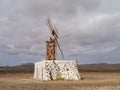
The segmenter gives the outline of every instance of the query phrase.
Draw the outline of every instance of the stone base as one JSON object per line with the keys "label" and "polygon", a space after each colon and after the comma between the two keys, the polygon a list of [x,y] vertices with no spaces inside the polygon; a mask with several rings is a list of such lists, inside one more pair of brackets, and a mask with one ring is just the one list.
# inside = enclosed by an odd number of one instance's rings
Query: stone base
{"label": "stone base", "polygon": [[61,60],[49,61],[43,60],[45,61],[42,61],[35,63],[34,77],[35,79],[44,80],[80,80],[80,76],[77,68],[77,62],[74,60]]}

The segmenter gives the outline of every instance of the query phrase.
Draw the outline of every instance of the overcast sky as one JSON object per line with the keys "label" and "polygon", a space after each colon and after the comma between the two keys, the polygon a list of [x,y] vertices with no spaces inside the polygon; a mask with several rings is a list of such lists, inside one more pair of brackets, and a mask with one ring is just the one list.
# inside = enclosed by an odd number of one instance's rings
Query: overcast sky
{"label": "overcast sky", "polygon": [[[59,37],[59,42],[64,53],[65,57],[65,59],[73,60],[77,60],[79,64],[100,63],[120,63],[120,0],[0,0],[0,65],[16,65],[24,63],[33,62],[37,62],[45,59],[45,41],[48,40],[51,35],[48,28],[46,24],[46,20],[49,16],[56,27],[58,28],[60,39]],[[58,50],[58,59],[62,59]]]}

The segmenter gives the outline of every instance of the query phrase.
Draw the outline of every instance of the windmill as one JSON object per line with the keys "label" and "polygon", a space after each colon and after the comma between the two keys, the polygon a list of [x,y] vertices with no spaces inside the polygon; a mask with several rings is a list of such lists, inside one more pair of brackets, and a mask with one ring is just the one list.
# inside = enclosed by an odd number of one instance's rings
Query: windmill
{"label": "windmill", "polygon": [[56,54],[57,48],[59,49],[60,53],[64,59],[64,56],[60,46],[58,40],[60,37],[58,36],[58,32],[56,27],[51,23],[50,19],[47,19],[47,24],[49,28],[51,35],[50,39],[46,41],[46,60],[45,60],[35,63],[34,77],[35,79],[44,80],[55,80],[59,79],[72,80],[79,80],[80,78],[80,77],[77,67],[77,62],[74,60],[70,61],[72,60],[56,60]]}
{"label": "windmill", "polygon": [[59,38],[57,28],[51,23],[50,19],[47,19],[47,24],[49,28],[50,32],[52,36],[53,37],[49,37],[51,38],[47,41],[46,42],[46,60],[56,60],[56,54],[57,48],[58,48],[63,58],[64,58],[64,55],[61,49],[60,45],[58,41]]}

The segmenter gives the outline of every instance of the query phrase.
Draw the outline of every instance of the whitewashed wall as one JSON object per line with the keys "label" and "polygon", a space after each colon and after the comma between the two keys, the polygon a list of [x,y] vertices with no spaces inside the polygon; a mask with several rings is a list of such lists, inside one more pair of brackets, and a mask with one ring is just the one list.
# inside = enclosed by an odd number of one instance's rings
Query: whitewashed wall
{"label": "whitewashed wall", "polygon": [[35,63],[34,77],[35,79],[46,80],[56,80],[60,79],[71,80],[80,80],[80,76],[77,68],[77,62],[74,60],[62,60],[48,61],[44,60],[46,61],[42,61]]}

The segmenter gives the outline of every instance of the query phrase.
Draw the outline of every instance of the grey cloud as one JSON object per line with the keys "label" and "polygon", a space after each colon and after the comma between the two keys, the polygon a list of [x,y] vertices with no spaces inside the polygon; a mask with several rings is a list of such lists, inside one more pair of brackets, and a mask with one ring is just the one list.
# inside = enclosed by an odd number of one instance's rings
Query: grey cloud
{"label": "grey cloud", "polygon": [[[80,24],[76,25],[76,27],[75,31],[72,31],[73,36],[77,38],[80,38],[80,40],[87,41],[85,40],[90,41],[92,43],[93,43],[96,42],[94,43],[100,42],[101,44],[103,40],[103,43],[107,41],[107,42],[112,41],[116,41],[114,40],[118,41],[120,39],[118,38],[120,33],[119,34],[119,29],[120,25],[119,27],[120,21],[120,14],[115,15],[117,14],[114,15],[99,15],[88,18],[85,22],[84,24],[84,22]],[[92,42],[91,41],[92,40],[93,40]],[[78,32],[80,33],[77,33]]]}
{"label": "grey cloud", "polygon": [[[72,35],[68,38],[66,38],[62,45],[65,45],[65,47],[63,47],[63,50],[66,52],[64,53],[73,52],[68,54],[70,55],[73,56],[81,56],[81,57],[85,56],[85,55],[94,60],[96,58],[92,58],[99,56],[99,59],[97,60],[103,60],[104,55],[102,54],[106,54],[105,55],[110,53],[111,57],[112,52],[118,48],[119,48],[120,42],[120,34],[119,30],[120,18],[120,14],[116,14],[108,15],[110,14],[101,15],[103,14],[87,18],[87,20],[85,22],[78,20],[79,21],[78,25],[74,25],[74,27],[70,29],[71,30],[67,32],[69,33],[70,31]],[[70,26],[71,28],[73,23],[66,25],[64,26]],[[93,54],[92,56],[88,56],[91,54]],[[75,22],[77,21],[75,18]],[[110,57],[105,58],[107,59]],[[67,40],[67,44],[66,42]],[[114,55],[113,56],[114,58]]]}
{"label": "grey cloud", "polygon": [[[101,11],[96,11],[100,9],[99,6],[102,7],[102,3],[104,3],[104,1],[98,0],[75,0],[77,1],[69,0],[57,0],[59,1],[51,0],[20,0],[15,2],[16,4],[15,6],[11,6],[14,4],[9,0],[9,2],[6,0],[2,1],[6,4],[3,9],[6,10],[5,15],[0,14],[0,62],[4,63],[5,64],[9,58],[10,59],[9,64],[14,64],[10,63],[12,59],[15,64],[21,63],[25,61],[28,61],[35,62],[42,59],[43,58],[45,58],[45,41],[51,36],[45,21],[47,20],[46,16],[52,16],[52,20],[57,27],[59,31],[59,36],[69,35],[61,38],[60,37],[59,42],[64,53],[66,58],[64,59],[75,59],[79,61],[81,63],[89,63],[104,62],[106,59],[106,62],[120,62],[118,60],[119,56],[118,55],[120,48],[120,34],[119,30],[120,26],[120,16],[119,11],[115,13],[110,14],[108,13],[104,13]],[[62,59],[59,52],[58,50],[58,57]],[[63,15],[64,18],[60,18],[59,15]],[[116,56],[116,60],[114,61],[113,60]],[[1,14],[3,10],[0,9]],[[9,8],[8,11],[5,7]],[[2,61],[3,58],[6,61]],[[71,15],[71,17],[68,16]]]}
{"label": "grey cloud", "polygon": [[38,21],[35,21],[31,19],[32,22],[28,22],[31,20],[26,19],[22,17],[22,18],[18,16],[17,17],[13,17],[8,20],[9,21],[0,25],[0,41],[1,41],[0,45],[1,51],[9,54],[18,54],[22,53],[38,55],[40,50],[42,53],[43,43],[44,41],[43,40],[45,39],[45,35],[46,31],[42,30],[45,28],[39,28],[43,26],[43,25],[41,26]]}
{"label": "grey cloud", "polygon": [[77,13],[77,10],[81,10],[90,11],[95,10],[100,4],[100,0],[76,0],[77,1],[69,0],[57,0],[59,1],[53,0],[43,0],[45,1],[41,0],[25,0],[21,1],[21,6],[20,4],[19,9],[23,14],[37,16],[46,15],[44,16],[55,15],[62,15],[66,14],[64,15],[69,15]]}

